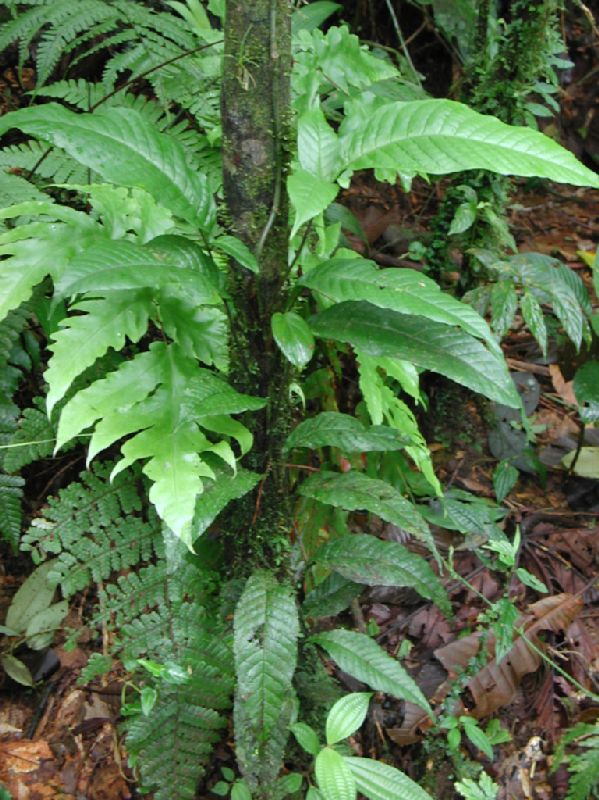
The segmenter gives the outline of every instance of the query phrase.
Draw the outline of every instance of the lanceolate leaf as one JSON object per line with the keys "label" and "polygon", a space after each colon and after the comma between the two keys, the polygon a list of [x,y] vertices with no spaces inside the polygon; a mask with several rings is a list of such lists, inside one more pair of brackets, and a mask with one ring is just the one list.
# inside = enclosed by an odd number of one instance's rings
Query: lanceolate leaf
{"label": "lanceolate leaf", "polygon": [[343,302],[329,308],[311,320],[312,329],[319,336],[349,343],[368,354],[375,356],[386,356],[411,361],[418,366],[438,372],[488,397],[511,407],[518,407],[520,401],[504,362],[497,354],[491,352],[478,340],[459,330],[419,317],[408,316],[363,302]]}
{"label": "lanceolate leaf", "polygon": [[353,599],[361,593],[363,586],[348,580],[338,573],[332,572],[328,577],[307,595],[302,606],[303,613],[308,616],[318,617],[336,615],[348,607]]}
{"label": "lanceolate leaf", "polygon": [[298,425],[292,432],[286,442],[286,449],[297,447],[321,448],[327,446],[337,447],[347,453],[356,452],[385,451],[400,450],[412,441],[395,429],[383,425],[366,427],[357,419],[349,415],[336,412],[323,412],[313,417],[308,419]]}
{"label": "lanceolate leaf", "polygon": [[374,759],[351,757],[347,756],[343,758],[353,774],[358,790],[371,800],[424,800],[432,800],[431,796],[407,776],[395,768]]}
{"label": "lanceolate leaf", "polygon": [[343,125],[340,138],[344,165],[352,171],[371,168],[409,175],[423,174],[442,174],[471,169],[483,169],[502,174],[545,177],[555,181],[599,188],[599,177],[553,140],[529,128],[509,126],[492,117],[479,114],[466,106],[449,100],[433,99],[392,103],[380,108],[364,123],[344,134]]}
{"label": "lanceolate leaf", "polygon": [[318,644],[334,659],[341,669],[366,684],[371,688],[411,702],[432,714],[429,704],[416,683],[397,661],[393,658],[370,637],[362,633],[339,629],[318,634],[311,638]]}
{"label": "lanceolate leaf", "polygon": [[130,108],[105,108],[92,114],[75,113],[58,104],[50,103],[5,114],[0,123],[0,134],[14,127],[48,141],[65,151],[80,163],[90,168],[104,179],[118,185],[143,188],[157,201],[191,224],[206,228],[211,227],[214,219],[214,205],[205,177],[187,163],[183,148],[174,138],[160,132],[152,126],[147,117]]}
{"label": "lanceolate leaf", "polygon": [[483,340],[492,351],[499,353],[499,348],[485,320],[468,305],[457,300],[441,290],[435,282],[415,270],[407,269],[380,269],[371,261],[358,257],[351,259],[335,259],[319,266],[308,273],[302,280],[302,284],[331,300],[338,302],[349,301],[367,301],[378,307],[390,309],[401,313],[422,316],[436,322],[459,327],[466,332]]}
{"label": "lanceolate leaf", "polygon": [[278,773],[293,714],[294,693],[292,681],[296,665],[299,626],[294,597],[290,587],[278,583],[271,573],[262,570],[250,577],[236,608],[234,623],[234,646],[237,687],[235,702],[235,723],[237,754],[243,774],[251,783],[259,778],[263,787],[269,780],[274,780]]}
{"label": "lanceolate leaf", "polygon": [[315,562],[338,572],[349,580],[368,585],[410,586],[424,597],[433,601],[446,613],[450,613],[451,608],[446,593],[435,574],[425,559],[411,552],[398,543],[380,540],[367,534],[354,534],[338,538],[321,546],[315,556]]}
{"label": "lanceolate leaf", "polygon": [[346,473],[337,473],[325,471],[313,475],[300,487],[300,493],[324,503],[350,510],[366,510],[399,527],[430,544],[431,535],[427,524],[413,504],[404,498],[399,491],[389,484],[381,480],[371,478],[362,473],[353,470]]}

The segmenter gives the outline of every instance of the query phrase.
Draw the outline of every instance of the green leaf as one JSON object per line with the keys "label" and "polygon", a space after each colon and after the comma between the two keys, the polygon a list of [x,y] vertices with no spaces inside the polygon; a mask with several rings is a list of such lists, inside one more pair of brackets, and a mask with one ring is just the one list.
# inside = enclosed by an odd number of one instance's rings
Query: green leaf
{"label": "green leaf", "polygon": [[[599,479],[599,447],[595,446],[588,446],[581,448],[573,468],[574,474],[586,478]],[[569,469],[571,469],[577,451],[572,451],[562,458],[562,463]]]}
{"label": "green leaf", "polygon": [[75,113],[57,104],[50,103],[18,110],[4,115],[0,124],[0,134],[14,128],[47,141],[64,150],[77,161],[100,175],[103,179],[122,186],[143,188],[158,202],[189,223],[208,230],[214,222],[215,209],[206,178],[188,164],[183,148],[177,140],[155,128],[146,116],[131,108],[104,108],[93,113]]}
{"label": "green leaf", "polygon": [[301,608],[305,615],[314,617],[325,616],[334,616],[348,607],[354,598],[358,597],[363,589],[362,585],[347,580],[338,573],[332,572],[325,580],[308,593]]}
{"label": "green leaf", "polygon": [[235,723],[237,756],[244,775],[257,779],[263,785],[274,779],[279,772],[288,734],[290,709],[295,697],[292,681],[296,666],[299,625],[293,592],[289,586],[279,584],[271,573],[262,570],[249,578],[237,605],[234,618],[234,647],[237,684],[235,703]]}
{"label": "green leaf", "polygon": [[371,759],[345,756],[344,760],[353,774],[358,790],[371,800],[423,800],[432,800],[431,796],[403,773],[396,769],[382,762]]}
{"label": "green leaf", "polygon": [[435,282],[418,271],[409,269],[381,269],[372,261],[357,257],[350,259],[334,259],[320,265],[311,271],[301,280],[301,284],[317,292],[327,299],[340,303],[344,301],[365,301],[381,308],[385,308],[405,314],[422,316],[435,322],[458,327],[485,342],[491,351],[500,354],[500,350],[485,320],[468,305],[457,300],[441,290]]}
{"label": "green leaf", "polygon": [[34,684],[33,678],[28,668],[21,660],[10,654],[3,655],[0,655],[0,665],[8,676],[17,683],[27,686],[33,686]]}
{"label": "green leaf", "polygon": [[182,288],[191,296],[196,304],[216,305],[222,301],[211,280],[211,276],[195,270],[182,268],[174,261],[169,263],[153,254],[150,249],[131,242],[106,240],[93,245],[77,256],[66,272],[55,283],[56,295],[60,297],[69,296],[86,292],[108,292],[148,288],[155,289],[165,286],[174,285]]}
{"label": "green leaf", "polygon": [[516,574],[517,576],[523,584],[541,593],[548,593],[549,591],[546,585],[527,570],[523,568],[516,568]]}
{"label": "green leaf", "polygon": [[541,307],[534,295],[526,288],[524,294],[521,300],[521,310],[524,321],[541,348],[543,355],[546,356],[547,350],[547,331],[543,312]]}
{"label": "green leaf", "polygon": [[512,407],[519,407],[520,400],[503,360],[498,354],[491,352],[480,342],[462,331],[419,317],[414,317],[377,307],[365,302],[342,302],[324,311],[311,320],[311,327],[317,336],[349,343],[371,356],[383,356],[410,361],[420,367],[438,372],[455,381],[496,401]]}
{"label": "green leaf", "polygon": [[140,694],[141,708],[143,716],[147,716],[150,714],[154,707],[158,698],[157,690],[153,687],[147,686],[142,688]]}
{"label": "green leaf", "polygon": [[407,102],[396,102],[381,107],[358,126],[352,129],[350,116],[342,126],[340,138],[343,162],[347,170],[369,169],[388,170],[394,175],[443,174],[472,169],[482,169],[506,175],[537,176],[564,183],[599,188],[599,177],[553,140],[529,128],[508,126],[491,116],[481,115],[464,105],[449,100],[429,99]]}
{"label": "green leaf", "polygon": [[518,297],[515,290],[512,279],[500,281],[494,285],[491,294],[491,309],[492,315],[491,324],[499,339],[503,338],[512,325],[518,304]]}
{"label": "green leaf", "polygon": [[325,649],[341,669],[373,689],[413,703],[432,715],[430,705],[415,682],[402,666],[371,638],[363,633],[340,629],[315,634],[311,639]]}
{"label": "green leaf", "polygon": [[252,800],[252,796],[250,791],[245,782],[241,781],[237,781],[233,786],[231,792],[231,800]]}
{"label": "green leaf", "polygon": [[473,745],[486,755],[489,759],[493,760],[493,749],[491,743],[482,729],[478,725],[475,719],[471,717],[463,716],[460,718],[464,727],[464,732]]}
{"label": "green leaf", "polygon": [[319,788],[325,800],[356,800],[357,794],[355,781],[351,771],[341,755],[329,747],[324,747],[318,755],[315,762],[315,773]]}
{"label": "green leaf", "polygon": [[293,11],[292,18],[292,33],[295,34],[301,30],[305,30],[309,31],[319,26],[342,6],[330,0],[317,0],[308,5],[297,8]]}
{"label": "green leaf", "polygon": [[273,335],[278,346],[290,363],[299,368],[305,366],[311,359],[315,344],[312,332],[303,318],[293,312],[276,312],[271,319]]}
{"label": "green leaf", "polygon": [[63,600],[48,607],[36,613],[35,615],[29,622],[25,633],[27,646],[33,650],[41,650],[48,646],[52,641],[55,632],[66,616],[68,612],[68,603]]}
{"label": "green leaf", "polygon": [[337,195],[339,188],[335,183],[323,180],[299,168],[288,177],[288,190],[291,204],[295,212],[295,219],[291,233],[293,237],[301,226],[321,213],[332,203]]}
{"label": "green leaf", "polygon": [[513,466],[508,460],[502,460],[497,466],[493,473],[493,484],[498,504],[502,502],[517,482],[519,474],[517,468]]}
{"label": "green leaf", "polygon": [[351,693],[339,699],[333,706],[327,715],[326,728],[326,737],[327,745],[333,745],[350,736],[361,727],[368,712],[370,701],[373,693]]}
{"label": "green leaf", "polygon": [[118,350],[123,348],[127,338],[132,342],[137,342],[146,331],[152,307],[152,298],[150,290],[145,289],[135,292],[124,292],[79,302],[71,307],[72,311],[82,312],[63,321],[60,330],[55,333],[49,348],[52,352],[45,378],[49,386],[47,403],[49,412],[65,394],[75,378],[111,348]]}
{"label": "green leaf", "polygon": [[192,542],[200,537],[231,501],[239,499],[256,487],[261,478],[259,474],[240,468],[234,476],[226,476],[222,474],[217,474],[217,480],[205,487],[204,492],[197,498],[192,526]]}
{"label": "green leaf", "polygon": [[353,534],[338,538],[321,546],[315,556],[316,562],[338,572],[350,580],[367,585],[410,586],[420,594],[436,603],[448,615],[451,609],[446,593],[435,574],[425,559],[411,552],[397,542],[383,541],[367,534]]}
{"label": "green leaf", "polygon": [[317,734],[310,726],[302,722],[298,722],[291,725],[290,729],[300,745],[306,752],[314,756],[316,756],[320,750],[320,743]]}
{"label": "green leaf", "polygon": [[298,158],[301,168],[306,172],[324,181],[329,182],[333,180],[338,172],[339,148],[338,138],[334,130],[329,124],[320,108],[313,108],[303,113],[298,120]]}
{"label": "green leaf", "polygon": [[599,361],[592,359],[587,361],[577,370],[574,379],[574,390],[579,408],[579,413],[583,422],[587,423],[596,422],[599,418]]}
{"label": "green leaf", "polygon": [[226,438],[216,442],[204,436],[200,428],[242,441],[247,447],[251,442],[251,433],[241,424],[226,415],[262,408],[264,401],[237,392],[215,373],[198,367],[196,360],[188,358],[178,346],[154,342],[147,353],[140,354],[77,395],[65,407],[58,427],[58,444],[95,424],[89,448],[88,460],[121,438],[135,434],[121,448],[123,457],[113,470],[113,476],[136,461],[148,459],[142,469],[151,480],[150,499],[165,522],[182,541],[191,547],[193,519],[197,496],[203,489],[203,478],[215,479],[215,471],[201,455],[213,454],[235,470],[235,454]]}
{"label": "green leaf", "polygon": [[313,475],[300,487],[300,493],[324,503],[350,510],[366,510],[395,525],[399,526],[430,545],[432,538],[427,524],[413,504],[404,498],[398,490],[384,481],[371,478],[363,473],[352,470],[346,473],[338,473],[323,471]]}
{"label": "green leaf", "polygon": [[30,623],[38,613],[47,610],[51,603],[55,593],[55,587],[49,586],[47,578],[55,565],[55,560],[50,560],[35,569],[20,587],[14,596],[7,612],[5,622],[8,627],[21,633],[25,633]]}
{"label": "green leaf", "polygon": [[276,792],[282,797],[299,792],[303,782],[303,778],[301,774],[297,773],[287,773],[287,774],[279,778],[276,784]]}
{"label": "green leaf", "polygon": [[239,239],[233,236],[225,235],[213,240],[212,244],[216,249],[221,251],[231,257],[242,266],[257,274],[259,270],[258,263],[255,256],[245,244]]}
{"label": "green leaf", "polygon": [[412,441],[394,428],[383,426],[365,426],[357,419],[349,415],[336,412],[323,412],[299,424],[288,437],[285,446],[287,450],[297,447],[306,447],[315,449],[327,446],[337,447],[346,453],[376,452],[400,450]]}

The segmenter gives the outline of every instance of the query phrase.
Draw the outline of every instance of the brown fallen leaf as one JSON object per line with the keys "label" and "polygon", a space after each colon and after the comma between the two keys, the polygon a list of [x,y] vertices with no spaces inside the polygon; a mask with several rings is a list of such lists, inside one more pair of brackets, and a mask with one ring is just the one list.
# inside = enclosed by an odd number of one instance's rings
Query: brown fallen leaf
{"label": "brown fallen leaf", "polygon": [[[495,656],[495,637],[491,632],[486,640],[490,660],[465,685],[473,701],[467,712],[478,719],[488,716],[498,709],[512,701],[523,677],[539,668],[542,658],[529,644],[542,651],[544,646],[539,636],[542,631],[549,630],[555,632],[567,630],[583,607],[582,599],[573,595],[563,593],[543,599],[529,606],[528,611],[516,620],[515,629],[523,629],[525,638],[515,633],[513,646],[499,664]],[[466,668],[468,664],[478,653],[481,643],[481,633],[477,632],[437,649],[434,654],[448,672],[449,677],[437,690],[431,700],[433,704],[442,702],[447,695],[458,672]],[[400,745],[417,742],[431,721],[416,706],[406,703],[404,721],[400,727],[386,730],[391,739]],[[455,710],[456,714],[464,713],[463,700]]]}

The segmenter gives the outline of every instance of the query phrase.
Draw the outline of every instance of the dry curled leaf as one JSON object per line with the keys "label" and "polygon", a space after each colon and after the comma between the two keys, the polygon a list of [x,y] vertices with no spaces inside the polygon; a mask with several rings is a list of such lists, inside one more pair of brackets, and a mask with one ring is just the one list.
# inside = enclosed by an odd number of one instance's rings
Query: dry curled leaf
{"label": "dry curled leaf", "polygon": [[[524,637],[515,633],[513,646],[499,664],[495,657],[495,638],[492,632],[487,638],[489,661],[466,683],[466,689],[472,700],[472,707],[468,707],[468,713],[478,719],[486,717],[512,701],[523,677],[539,668],[542,658],[532,647],[542,650],[544,645],[540,638],[541,631],[550,630],[554,632],[565,631],[578,615],[583,606],[582,599],[573,595],[563,593],[543,599],[529,606],[528,611],[517,619],[515,628],[524,630]],[[449,673],[449,677],[437,690],[431,702],[442,702],[446,696],[458,671],[465,669],[470,661],[477,655],[481,644],[481,633],[477,632],[435,650],[435,656]],[[421,733],[427,726],[427,717],[406,703],[405,717],[401,727],[388,730],[389,737],[398,744],[408,744],[419,740]],[[463,713],[463,706],[455,712]]]}

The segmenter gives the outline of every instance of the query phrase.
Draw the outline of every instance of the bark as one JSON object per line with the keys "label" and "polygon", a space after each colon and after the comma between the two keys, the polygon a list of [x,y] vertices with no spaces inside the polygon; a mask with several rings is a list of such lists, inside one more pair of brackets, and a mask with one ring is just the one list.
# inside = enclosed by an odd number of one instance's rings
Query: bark
{"label": "bark", "polygon": [[248,420],[254,435],[254,446],[247,465],[266,475],[257,494],[236,507],[229,540],[231,561],[238,563],[242,558],[248,570],[259,564],[273,566],[289,536],[287,489],[281,449],[288,431],[290,414],[288,398],[289,370],[273,340],[270,321],[273,313],[284,308],[286,300],[287,255],[289,230],[286,179],[289,146],[291,46],[289,6],[286,0],[228,0],[226,7],[224,76],[222,88],[221,115],[223,134],[223,161],[226,227],[254,252],[260,265],[257,276],[236,264],[231,265],[230,293],[234,302],[231,311],[231,380],[241,391],[269,398],[266,410]]}

